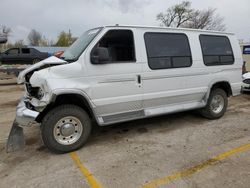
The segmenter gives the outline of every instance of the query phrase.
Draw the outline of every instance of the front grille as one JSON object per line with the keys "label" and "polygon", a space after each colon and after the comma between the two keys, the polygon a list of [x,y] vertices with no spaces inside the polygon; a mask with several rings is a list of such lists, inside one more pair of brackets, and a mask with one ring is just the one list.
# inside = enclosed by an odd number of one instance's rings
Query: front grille
{"label": "front grille", "polygon": [[243,80],[243,83],[248,84],[250,84],[250,79],[247,79]]}

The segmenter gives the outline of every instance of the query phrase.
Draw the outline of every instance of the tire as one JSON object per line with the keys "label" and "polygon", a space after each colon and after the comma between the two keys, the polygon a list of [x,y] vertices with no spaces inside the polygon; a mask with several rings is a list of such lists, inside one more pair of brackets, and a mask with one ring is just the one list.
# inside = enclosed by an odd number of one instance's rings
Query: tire
{"label": "tire", "polygon": [[[201,115],[209,119],[217,119],[221,118],[224,114],[227,108],[228,102],[228,100],[227,95],[225,91],[219,88],[216,88],[211,91],[209,98],[205,107],[206,108],[201,109]],[[222,99],[222,102],[217,104],[215,101],[221,101]],[[218,99],[220,100],[215,100]],[[217,107],[217,111],[216,108],[216,107]]]}
{"label": "tire", "polygon": [[41,61],[41,60],[36,58],[36,60],[35,58],[32,62],[32,64],[35,64]]}
{"label": "tire", "polygon": [[62,105],[53,109],[49,112],[45,116],[42,121],[41,129],[42,137],[44,143],[50,151],[57,153],[64,153],[73,151],[78,149],[82,147],[86,142],[90,135],[91,131],[91,121],[88,114],[81,108],[77,106],[73,105]]}

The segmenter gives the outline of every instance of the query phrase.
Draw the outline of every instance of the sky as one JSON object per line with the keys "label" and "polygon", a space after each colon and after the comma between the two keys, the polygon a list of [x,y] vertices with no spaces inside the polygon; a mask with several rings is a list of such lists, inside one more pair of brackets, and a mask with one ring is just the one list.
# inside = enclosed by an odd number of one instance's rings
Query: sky
{"label": "sky", "polygon": [[[127,25],[145,25],[158,26],[159,22],[156,20],[156,16],[159,12],[163,12],[169,7],[182,1],[174,0],[72,0],[74,1],[66,0],[0,0],[0,25],[5,25],[11,28],[12,32],[9,40],[13,42],[21,39],[26,40],[27,36],[31,29],[34,29],[38,31],[47,38],[55,41],[59,33],[64,30],[65,31],[71,30],[73,36],[78,37],[86,30],[96,27],[106,25],[124,24]],[[200,0],[191,0],[193,8],[198,9],[216,8],[219,15],[224,18],[224,22],[226,25],[226,31],[235,33],[238,39],[242,39],[246,42],[250,42],[250,0],[208,0],[204,1]]]}

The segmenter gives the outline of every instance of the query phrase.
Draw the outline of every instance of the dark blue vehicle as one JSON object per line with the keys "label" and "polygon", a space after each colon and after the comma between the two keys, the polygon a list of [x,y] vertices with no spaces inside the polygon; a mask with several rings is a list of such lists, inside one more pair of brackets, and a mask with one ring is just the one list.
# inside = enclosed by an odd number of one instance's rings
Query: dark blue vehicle
{"label": "dark blue vehicle", "polygon": [[7,41],[7,37],[1,36],[0,37],[0,44],[8,42]]}
{"label": "dark blue vehicle", "polygon": [[247,46],[243,46],[243,54],[250,54],[250,45],[245,45]]}
{"label": "dark blue vehicle", "polygon": [[49,54],[45,52],[41,52],[33,48],[11,48],[2,53],[0,53],[0,62],[3,64],[33,64],[38,62],[50,56],[49,55]]}

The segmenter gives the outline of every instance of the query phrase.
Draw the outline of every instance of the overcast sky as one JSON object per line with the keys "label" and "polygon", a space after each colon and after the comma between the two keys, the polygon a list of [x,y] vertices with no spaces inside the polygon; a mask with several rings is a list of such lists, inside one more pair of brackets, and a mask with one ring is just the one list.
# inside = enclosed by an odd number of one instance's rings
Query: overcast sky
{"label": "overcast sky", "polygon": [[[67,32],[70,28],[74,36],[78,36],[86,30],[98,26],[119,24],[142,25],[159,25],[155,18],[158,13],[177,3],[182,2],[175,0],[72,0],[74,1],[66,0],[0,0],[0,25],[5,25],[13,29],[10,38],[12,42],[19,39],[26,39],[28,34],[31,29],[36,29],[49,39],[56,40],[56,36],[63,30]],[[235,33],[238,39],[243,39],[248,42],[250,39],[250,0],[209,0],[205,1],[197,0],[192,0],[192,7],[198,9],[207,9],[208,7],[217,8],[217,13],[225,19],[224,21],[228,31]]]}

